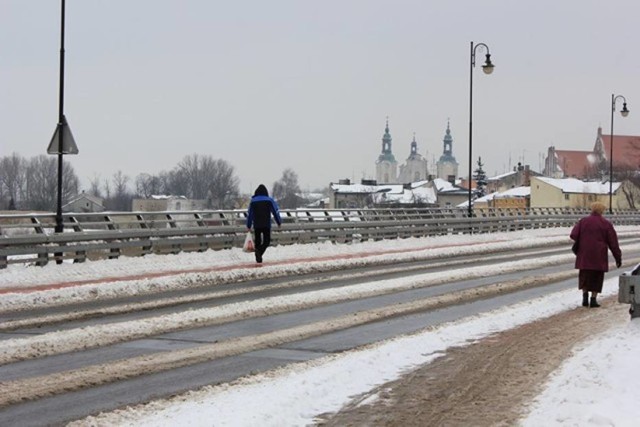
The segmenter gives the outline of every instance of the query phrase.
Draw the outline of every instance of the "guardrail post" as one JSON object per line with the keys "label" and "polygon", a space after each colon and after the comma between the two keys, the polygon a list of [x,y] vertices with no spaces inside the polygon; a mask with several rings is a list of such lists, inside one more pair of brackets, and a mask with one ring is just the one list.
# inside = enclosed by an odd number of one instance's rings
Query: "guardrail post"
{"label": "guardrail post", "polygon": [[144,218],[141,214],[137,214],[136,217],[136,218],[141,229],[148,229],[149,227]]}
{"label": "guardrail post", "polygon": [[44,234],[44,230],[40,222],[37,218],[33,217],[31,217],[31,221],[34,225],[35,223],[34,230],[37,234]]}
{"label": "guardrail post", "polygon": [[[75,263],[81,263],[85,262],[86,258],[86,251],[82,250],[80,250],[75,252],[75,255],[73,261]],[[74,231],[75,232],[83,232],[82,228],[77,220],[74,216],[69,216],[68,219],[71,224]]]}
{"label": "guardrail post", "polygon": [[[117,259],[120,255],[120,251],[119,247],[110,246],[108,259]],[[109,215],[105,215],[104,218],[107,224],[107,228],[110,230],[115,230],[117,229],[114,222],[112,220]],[[107,242],[111,243],[117,240],[115,239],[110,239],[112,240],[107,240]]]}
{"label": "guardrail post", "polygon": [[43,266],[47,265],[48,261],[48,254],[45,250],[44,252],[40,251],[37,254],[36,266]]}

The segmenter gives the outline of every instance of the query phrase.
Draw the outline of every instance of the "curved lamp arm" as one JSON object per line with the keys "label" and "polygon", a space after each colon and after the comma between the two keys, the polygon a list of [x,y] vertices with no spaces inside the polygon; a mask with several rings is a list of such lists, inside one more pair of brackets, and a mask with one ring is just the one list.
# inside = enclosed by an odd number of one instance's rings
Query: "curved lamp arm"
{"label": "curved lamp arm", "polygon": [[616,101],[621,98],[623,102],[623,107],[621,111],[620,110],[622,117],[627,117],[629,113],[629,109],[628,111],[627,106],[626,98],[622,95],[618,95],[612,98],[612,112],[615,112]]}
{"label": "curved lamp arm", "polygon": [[491,55],[488,46],[484,43],[477,43],[474,48],[471,57],[471,63],[472,67],[475,67],[476,59],[476,50],[481,46],[486,52],[485,58],[485,62],[482,66],[483,72],[486,74],[491,74],[493,71],[495,66],[491,61]]}

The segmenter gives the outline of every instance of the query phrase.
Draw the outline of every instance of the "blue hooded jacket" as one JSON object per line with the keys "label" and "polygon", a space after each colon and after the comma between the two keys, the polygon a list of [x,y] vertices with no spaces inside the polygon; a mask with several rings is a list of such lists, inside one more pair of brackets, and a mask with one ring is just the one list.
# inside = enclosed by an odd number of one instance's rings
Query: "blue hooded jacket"
{"label": "blue hooded jacket", "polygon": [[251,199],[247,215],[246,225],[249,229],[253,226],[254,229],[260,229],[271,228],[271,214],[279,226],[282,223],[277,203],[268,195],[268,189],[260,183]]}

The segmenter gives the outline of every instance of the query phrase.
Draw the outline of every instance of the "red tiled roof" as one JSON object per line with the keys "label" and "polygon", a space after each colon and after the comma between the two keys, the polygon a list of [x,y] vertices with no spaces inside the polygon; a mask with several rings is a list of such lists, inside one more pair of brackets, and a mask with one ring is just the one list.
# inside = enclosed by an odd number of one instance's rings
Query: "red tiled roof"
{"label": "red tiled roof", "polygon": [[[631,167],[640,168],[640,136],[613,135],[613,161],[614,165],[621,165],[625,164]],[[602,135],[602,139],[605,151],[604,154],[608,160],[610,155],[611,139],[610,135]]]}
{"label": "red tiled roof", "polygon": [[594,153],[589,151],[558,150],[554,150],[557,158],[557,164],[564,173],[564,176],[569,177],[581,177],[587,174],[587,173],[594,165],[588,160],[595,158]]}

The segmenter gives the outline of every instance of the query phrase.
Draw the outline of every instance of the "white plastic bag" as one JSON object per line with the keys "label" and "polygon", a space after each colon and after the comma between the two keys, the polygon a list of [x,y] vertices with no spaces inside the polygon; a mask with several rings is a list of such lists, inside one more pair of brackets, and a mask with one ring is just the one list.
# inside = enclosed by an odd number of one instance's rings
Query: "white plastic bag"
{"label": "white plastic bag", "polygon": [[255,251],[255,247],[252,235],[251,231],[247,232],[243,246],[243,251],[248,253],[253,252]]}

